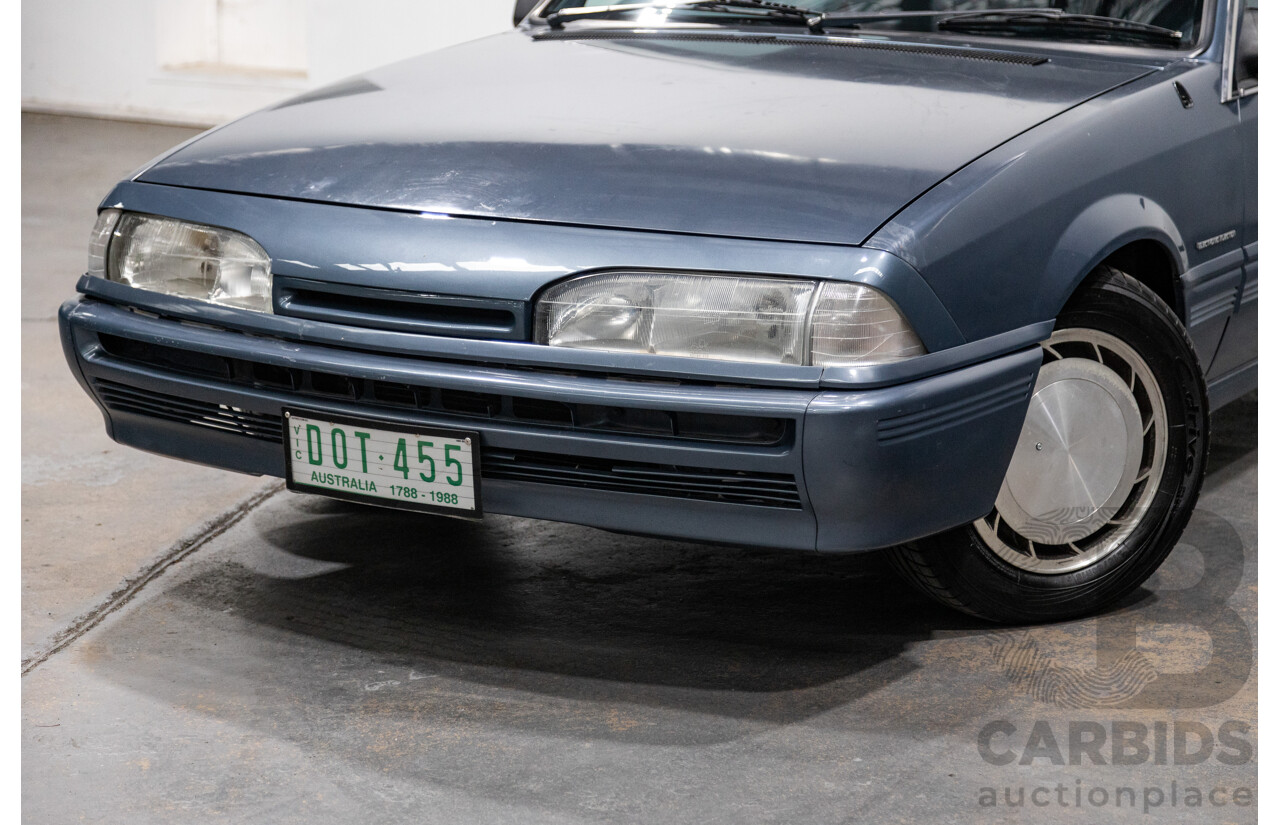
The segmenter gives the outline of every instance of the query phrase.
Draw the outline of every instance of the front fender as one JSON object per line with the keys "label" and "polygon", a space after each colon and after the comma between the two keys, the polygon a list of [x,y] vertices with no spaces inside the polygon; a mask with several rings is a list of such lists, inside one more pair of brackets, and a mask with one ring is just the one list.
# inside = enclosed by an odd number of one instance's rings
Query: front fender
{"label": "front fender", "polygon": [[[1054,318],[1088,273],[1115,250],[1136,240],[1153,240],[1165,247],[1179,273],[1196,272],[1223,249],[1196,250],[1195,241],[1221,234],[1239,221],[1240,155],[1237,120],[1232,109],[1218,104],[1219,65],[1203,61],[1183,61],[1087,102],[1011,140],[947,178],[887,222],[865,245],[890,252],[910,263],[930,285],[968,341],[976,340]],[[1176,79],[1192,95],[1194,106],[1184,109],[1173,84]]]}

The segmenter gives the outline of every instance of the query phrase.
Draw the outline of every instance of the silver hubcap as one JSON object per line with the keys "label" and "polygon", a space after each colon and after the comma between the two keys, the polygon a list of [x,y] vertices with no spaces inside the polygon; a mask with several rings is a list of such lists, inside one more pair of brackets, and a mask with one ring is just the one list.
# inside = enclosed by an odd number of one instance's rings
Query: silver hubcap
{"label": "silver hubcap", "polygon": [[1095,563],[1116,549],[1131,533],[1153,499],[1165,461],[1167,419],[1155,379],[1145,362],[1125,343],[1108,334],[1088,329],[1057,330],[1044,346],[1046,359],[1039,374],[1024,426],[992,514],[974,524],[983,540],[1000,558],[1021,569],[1046,574],[1071,572]]}

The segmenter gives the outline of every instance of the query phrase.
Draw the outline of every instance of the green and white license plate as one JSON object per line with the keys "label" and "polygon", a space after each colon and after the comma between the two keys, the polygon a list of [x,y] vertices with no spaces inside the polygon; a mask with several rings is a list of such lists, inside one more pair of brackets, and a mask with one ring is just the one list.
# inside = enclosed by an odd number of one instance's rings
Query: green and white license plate
{"label": "green and white license plate", "polygon": [[304,411],[285,410],[286,483],[290,489],[368,503],[475,518],[482,516],[479,490],[478,433],[428,428],[403,429],[397,426],[324,414],[320,417]]}

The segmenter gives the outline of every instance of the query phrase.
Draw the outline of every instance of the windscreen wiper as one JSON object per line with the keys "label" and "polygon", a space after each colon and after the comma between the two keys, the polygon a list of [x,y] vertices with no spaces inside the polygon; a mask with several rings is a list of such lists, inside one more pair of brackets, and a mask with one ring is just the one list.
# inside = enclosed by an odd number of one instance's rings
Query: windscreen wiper
{"label": "windscreen wiper", "polygon": [[1054,9],[1007,9],[957,14],[946,17],[937,23],[938,30],[979,34],[1047,34],[1075,39],[1105,40],[1168,46],[1176,46],[1182,43],[1182,32],[1157,26],[1122,19],[1080,14],[1070,14]]}
{"label": "windscreen wiper", "polygon": [[544,19],[553,28],[561,28],[565,22],[581,19],[631,14],[639,11],[652,9],[691,10],[721,12],[755,20],[801,25],[812,30],[820,30],[822,13],[785,3],[771,2],[764,0],[689,0],[685,2],[661,3],[635,3],[603,6],[568,8],[551,13]]}
{"label": "windscreen wiper", "polygon": [[954,14],[950,11],[929,11],[889,11],[840,13],[830,12],[822,13],[817,20],[811,21],[811,29],[816,33],[821,33],[825,28],[856,29],[862,28],[861,24],[868,21],[939,17]]}

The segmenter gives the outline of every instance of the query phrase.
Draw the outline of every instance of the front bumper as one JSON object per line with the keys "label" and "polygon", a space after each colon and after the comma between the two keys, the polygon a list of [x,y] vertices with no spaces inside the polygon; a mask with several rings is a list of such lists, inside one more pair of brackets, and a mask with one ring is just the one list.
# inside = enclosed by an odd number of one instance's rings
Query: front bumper
{"label": "front bumper", "polygon": [[484,511],[576,523],[617,531],[748,545],[827,551],[865,550],[896,544],[965,523],[990,511],[1020,430],[1040,358],[1039,347],[1028,344],[978,363],[885,387],[855,390],[739,386],[628,375],[377,354],[333,345],[248,334],[152,315],[87,297],[64,304],[58,313],[65,352],[75,374],[103,411],[109,433],[118,442],[165,455],[231,470],[284,477],[281,410],[291,406],[396,424],[463,428],[480,432]]}

